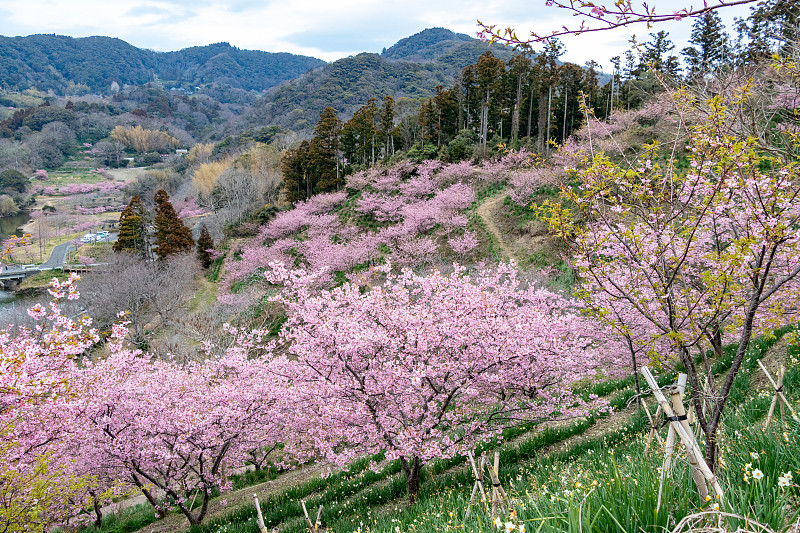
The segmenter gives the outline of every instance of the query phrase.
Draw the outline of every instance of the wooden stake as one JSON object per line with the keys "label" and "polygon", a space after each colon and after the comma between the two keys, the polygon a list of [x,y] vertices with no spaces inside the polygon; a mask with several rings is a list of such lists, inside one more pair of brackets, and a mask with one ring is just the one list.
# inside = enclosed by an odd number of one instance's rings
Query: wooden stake
{"label": "wooden stake", "polygon": [[480,468],[477,468],[473,454],[470,450],[467,454],[475,479],[475,483],[471,495],[465,515],[464,522],[468,519],[473,502],[478,490],[480,490],[481,496],[481,502],[483,505],[485,512],[488,512],[486,495],[483,482],[483,473],[485,465],[485,457],[481,456]]}
{"label": "wooden stake", "polygon": [[257,513],[257,522],[260,533],[267,533],[267,530],[265,526],[262,513],[257,495],[258,494],[253,494],[256,509]]}
{"label": "wooden stake", "polygon": [[783,386],[783,379],[785,371],[785,367],[782,365],[779,372],[777,384],[775,381],[760,360],[757,362],[773,387],[774,391],[773,399],[765,422],[764,429],[766,429],[773,417],[775,405],[780,401],[781,415],[783,419],[784,413],[784,406],[790,411],[792,418],[797,419],[797,415],[792,407],[782,392]]}
{"label": "wooden stake", "polygon": [[[682,394],[675,387],[671,391],[671,398],[672,406],[676,416],[680,421],[680,423],[688,434],[693,434],[692,429],[687,419],[686,412],[684,407]],[[697,463],[697,458],[692,454],[686,453],[691,467],[691,472],[701,498],[701,501],[705,502],[708,495],[708,488]]]}
{"label": "wooden stake", "polygon": [[304,500],[301,500],[301,504],[303,511],[306,523],[310,533],[317,533],[317,528],[319,524],[319,521],[322,509],[322,506],[320,506],[317,516],[317,524],[312,523],[305,504]]}
{"label": "wooden stake", "polygon": [[641,400],[642,406],[650,423],[650,428],[644,452],[646,456],[652,443],[654,437],[657,439],[659,446],[663,446],[664,442],[659,433],[656,423],[661,412],[660,404],[657,408],[655,416],[652,416],[643,398]]}
{"label": "wooden stake", "polygon": [[718,480],[706,463],[692,432],[687,432],[674,412],[671,406],[659,388],[655,379],[648,368],[645,365],[640,371],[649,385],[667,417],[670,419],[671,423],[687,450],[687,455],[693,456],[697,462],[698,468],[706,481],[711,485],[711,486],[721,505],[724,498],[724,493]]}

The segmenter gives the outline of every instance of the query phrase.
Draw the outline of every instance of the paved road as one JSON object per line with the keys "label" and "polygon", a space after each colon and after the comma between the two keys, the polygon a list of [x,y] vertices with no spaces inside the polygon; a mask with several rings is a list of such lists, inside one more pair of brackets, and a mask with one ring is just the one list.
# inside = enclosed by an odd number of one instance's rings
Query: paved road
{"label": "paved road", "polygon": [[[12,265],[3,267],[2,272],[0,272],[0,279],[7,277],[14,277],[14,275],[28,271],[46,270],[62,268],[65,262],[68,252],[74,248],[72,244],[68,242],[56,246],[52,251],[50,257],[43,264],[30,268]],[[117,238],[117,234],[111,234],[103,242],[114,242]]]}
{"label": "paved road", "polygon": [[62,268],[67,254],[73,245],[68,242],[56,246],[52,251],[50,257],[38,268],[45,269]]}

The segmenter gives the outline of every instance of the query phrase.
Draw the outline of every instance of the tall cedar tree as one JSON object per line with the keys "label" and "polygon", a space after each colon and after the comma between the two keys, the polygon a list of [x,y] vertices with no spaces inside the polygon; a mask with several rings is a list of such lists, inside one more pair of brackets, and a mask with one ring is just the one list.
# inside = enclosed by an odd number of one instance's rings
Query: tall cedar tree
{"label": "tall cedar tree", "polygon": [[692,28],[690,43],[695,46],[684,48],[682,52],[686,59],[688,67],[687,77],[692,78],[699,77],[721,66],[729,57],[728,36],[719,14],[715,11],[709,11],[695,21]]}
{"label": "tall cedar tree", "polygon": [[135,195],[121,213],[119,221],[119,232],[117,240],[113,243],[113,250],[116,252],[127,252],[138,253],[146,257],[148,250],[148,242],[145,224],[145,210],[138,195]]}
{"label": "tall cedar tree", "polygon": [[309,173],[308,168],[308,163],[310,151],[310,144],[307,140],[303,140],[297,148],[286,150],[282,156],[280,166],[283,177],[283,184],[285,196],[288,202],[292,202],[304,200],[311,196],[311,192],[313,187],[312,178]]}
{"label": "tall cedar tree", "polygon": [[156,212],[154,221],[156,253],[160,259],[179,253],[189,252],[195,247],[195,242],[189,230],[177,215],[167,193],[163,189],[156,192],[154,199],[156,206]]}
{"label": "tall cedar tree", "polygon": [[212,262],[211,256],[209,250],[212,250],[214,246],[214,242],[209,233],[206,226],[204,224],[197,242],[197,257],[204,268],[209,268]]}
{"label": "tall cedar tree", "polygon": [[314,136],[311,142],[310,162],[316,175],[316,184],[319,191],[326,191],[337,190],[345,183],[340,171],[338,154],[339,148],[339,139],[342,127],[342,122],[336,115],[336,111],[331,107],[326,107],[322,112],[314,131]]}

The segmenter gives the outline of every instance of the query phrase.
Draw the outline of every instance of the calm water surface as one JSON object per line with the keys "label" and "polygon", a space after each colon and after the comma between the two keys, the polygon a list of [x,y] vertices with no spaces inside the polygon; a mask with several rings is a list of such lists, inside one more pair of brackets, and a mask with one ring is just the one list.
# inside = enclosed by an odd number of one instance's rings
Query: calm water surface
{"label": "calm water surface", "polygon": [[[24,300],[17,297],[14,293],[0,289],[0,327],[6,324],[12,319],[14,309],[25,304]],[[19,228],[30,220],[30,216],[26,213],[20,213],[16,215],[7,217],[0,217],[0,243],[12,235],[21,235]]]}

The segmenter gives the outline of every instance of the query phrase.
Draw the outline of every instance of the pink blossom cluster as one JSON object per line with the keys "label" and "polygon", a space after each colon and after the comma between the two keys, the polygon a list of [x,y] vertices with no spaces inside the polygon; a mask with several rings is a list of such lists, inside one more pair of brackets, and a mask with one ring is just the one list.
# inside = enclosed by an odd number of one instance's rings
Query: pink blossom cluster
{"label": "pink blossom cluster", "polygon": [[83,194],[95,192],[101,192],[106,193],[118,190],[124,187],[124,183],[112,181],[105,181],[93,184],[85,183],[74,183],[56,188],[51,186],[45,187],[38,187],[34,190],[38,193],[49,195],[63,195],[65,196],[79,194]]}
{"label": "pink blossom cluster", "polygon": [[[388,247],[390,259],[398,265],[418,265],[432,263],[441,253],[452,254],[465,258],[478,245],[475,233],[463,233],[469,222],[465,211],[476,201],[472,185],[479,173],[469,162],[447,165],[439,161],[427,161],[419,165],[406,161],[387,168],[373,168],[347,177],[347,190],[357,194],[352,210],[362,217],[361,224],[332,212],[348,199],[347,191],[318,195],[304,202],[298,202],[293,209],[280,213],[260,230],[258,237],[244,244],[233,256],[241,259],[228,261],[228,284],[248,278],[274,261],[306,266],[314,270],[328,269],[329,273],[348,270],[373,261],[386,253],[381,247]],[[374,229],[364,229],[364,219],[374,221]],[[222,297],[227,299],[227,292],[222,290]],[[458,250],[451,249],[451,241]]]}
{"label": "pink blossom cluster", "polygon": [[457,264],[450,274],[415,275],[408,269],[393,275],[391,264],[371,269],[378,285],[370,289],[351,282],[332,290],[315,290],[320,273],[310,274],[273,262],[266,271],[266,281],[286,287],[276,298],[285,306],[289,317],[280,337],[281,349],[260,330],[243,330],[225,326],[232,343],[224,350],[205,342],[206,361],[185,363],[126,347],[124,313],[110,331],[107,358],[74,360],[100,338],[87,317],[76,322],[62,315],[58,302],[76,298],[75,277],[51,284],[52,303],[30,308],[35,327],[0,330],[0,423],[7,445],[0,448],[0,468],[17,469],[17,479],[37,479],[36,461],[47,461],[49,484],[78,487],[70,496],[42,503],[39,515],[46,526],[101,506],[114,495],[135,489],[145,495],[159,516],[167,510],[155,490],[162,492],[193,526],[203,522],[213,490],[229,488],[228,474],[248,461],[260,463],[268,452],[283,443],[285,460],[325,457],[339,465],[380,450],[402,461],[411,492],[419,467],[434,458],[451,457],[495,436],[503,426],[524,421],[581,416],[604,403],[576,395],[572,384],[589,376],[618,374],[620,347],[602,326],[577,311],[576,303],[518,280],[513,264],[469,273]]}
{"label": "pink blossom cluster", "polygon": [[529,206],[533,198],[542,186],[556,186],[559,182],[558,178],[560,173],[551,168],[536,167],[527,169],[517,170],[510,173],[508,181],[509,189],[509,196],[518,206]]}
{"label": "pink blossom cluster", "polygon": [[578,314],[576,304],[550,292],[521,284],[513,264],[469,274],[456,264],[451,274],[415,275],[408,269],[393,275],[391,263],[375,268],[384,280],[370,290],[351,282],[332,290],[314,291],[315,276],[274,263],[266,275],[270,282],[283,284],[287,289],[277,297],[288,309],[288,320],[282,334],[291,352],[285,356],[286,374],[294,377],[295,406],[305,414],[303,430],[328,459],[342,466],[365,454],[386,450],[388,458],[423,462],[464,452],[494,434],[494,420],[536,420],[585,414],[589,406],[569,386],[577,380],[616,368],[618,344],[601,325]]}
{"label": "pink blossom cluster", "polygon": [[177,200],[173,201],[173,205],[179,216],[182,219],[195,216],[199,216],[208,213],[209,209],[201,207],[197,204],[197,199],[194,197],[188,197],[183,200]]}
{"label": "pink blossom cluster", "polygon": [[[62,315],[58,302],[76,298],[75,275],[65,282],[52,281],[50,292],[54,299],[48,306],[38,305],[28,310],[35,327],[0,330],[0,425],[5,445],[0,450],[0,470],[15,469],[18,479],[32,481],[42,474],[35,466],[46,460],[49,485],[74,485],[77,489],[40,510],[40,519],[51,525],[106,503],[113,495],[134,488],[142,492],[161,515],[166,509],[152,491],[162,491],[193,525],[202,522],[214,487],[227,488],[229,470],[259,458],[278,443],[297,441],[289,427],[285,380],[271,369],[271,359],[256,356],[272,349],[259,330],[244,332],[229,329],[235,343],[220,356],[202,363],[181,364],[125,347],[122,340],[127,333],[124,321],[111,328],[108,358],[75,364],[75,358],[100,339],[96,331],[89,328],[90,318],[73,321]],[[193,510],[187,496],[192,492],[199,493],[200,508]]]}
{"label": "pink blossom cluster", "polygon": [[86,208],[82,206],[78,206],[77,210],[80,214],[87,215],[101,214],[107,212],[112,212],[121,211],[127,206],[123,205],[118,205],[116,206],[102,206],[90,208]]}

